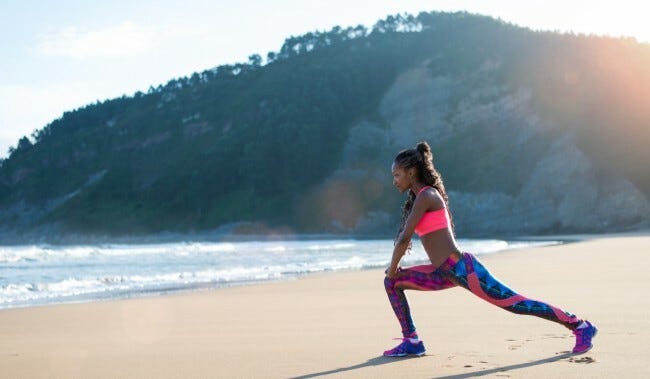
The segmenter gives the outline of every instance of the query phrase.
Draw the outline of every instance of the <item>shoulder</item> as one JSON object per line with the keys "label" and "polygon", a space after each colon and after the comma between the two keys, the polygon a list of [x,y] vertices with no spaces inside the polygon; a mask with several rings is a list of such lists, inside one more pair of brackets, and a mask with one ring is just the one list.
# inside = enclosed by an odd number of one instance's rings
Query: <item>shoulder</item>
{"label": "shoulder", "polygon": [[427,187],[423,187],[417,195],[416,197],[419,198],[425,198],[440,197],[440,194],[438,190],[434,187],[430,186],[425,186]]}
{"label": "shoulder", "polygon": [[444,207],[444,200],[442,196],[436,188],[430,186],[425,188],[418,194],[416,198],[416,202],[424,203],[431,206],[432,210],[438,209]]}

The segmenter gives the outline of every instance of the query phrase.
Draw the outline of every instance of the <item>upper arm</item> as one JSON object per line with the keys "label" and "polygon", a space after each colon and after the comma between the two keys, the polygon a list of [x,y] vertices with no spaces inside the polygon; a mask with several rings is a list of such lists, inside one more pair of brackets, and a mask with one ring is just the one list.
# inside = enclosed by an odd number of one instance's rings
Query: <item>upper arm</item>
{"label": "upper arm", "polygon": [[429,199],[425,196],[417,196],[414,203],[410,213],[406,221],[403,232],[402,230],[400,239],[404,241],[408,241],[412,236],[414,232],[416,226],[424,214],[427,210],[429,206]]}

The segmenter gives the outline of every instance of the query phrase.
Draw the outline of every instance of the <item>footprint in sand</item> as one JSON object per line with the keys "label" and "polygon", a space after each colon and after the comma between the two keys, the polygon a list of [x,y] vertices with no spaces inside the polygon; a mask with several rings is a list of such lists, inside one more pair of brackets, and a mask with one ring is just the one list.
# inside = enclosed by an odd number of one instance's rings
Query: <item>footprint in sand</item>
{"label": "footprint in sand", "polygon": [[596,362],[596,360],[590,357],[582,357],[578,358],[570,358],[569,357],[568,362],[577,363],[584,363],[588,364]]}
{"label": "footprint in sand", "polygon": [[[522,346],[522,344],[516,345],[518,344],[513,344],[507,347],[509,348],[507,349],[512,350],[516,350]],[[507,339],[504,341],[511,342],[515,342],[518,340],[514,339]]]}

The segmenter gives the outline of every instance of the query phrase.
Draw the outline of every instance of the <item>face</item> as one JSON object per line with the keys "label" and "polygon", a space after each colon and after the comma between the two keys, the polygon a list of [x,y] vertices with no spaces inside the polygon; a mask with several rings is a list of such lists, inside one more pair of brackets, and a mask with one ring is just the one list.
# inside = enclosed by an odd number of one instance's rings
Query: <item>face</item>
{"label": "face", "polygon": [[393,180],[393,184],[397,189],[401,193],[402,193],[409,189],[411,184],[409,170],[405,169],[401,167],[395,163],[393,163],[391,168],[392,172]]}

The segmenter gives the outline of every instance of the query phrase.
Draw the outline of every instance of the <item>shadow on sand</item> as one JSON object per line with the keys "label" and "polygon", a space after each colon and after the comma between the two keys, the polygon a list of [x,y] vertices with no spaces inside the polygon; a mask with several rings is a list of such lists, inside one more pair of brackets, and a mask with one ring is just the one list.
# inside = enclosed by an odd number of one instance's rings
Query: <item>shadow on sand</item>
{"label": "shadow on sand", "polygon": [[[550,357],[529,362],[504,366],[465,373],[445,376],[434,376],[434,378],[443,379],[458,379],[481,376],[529,367],[553,362],[574,356],[574,354],[567,352]],[[361,369],[365,367],[377,366],[392,363],[406,359],[415,359],[411,357],[395,358],[380,356],[368,360],[365,362],[346,367],[313,373],[295,377],[291,379],[302,379],[315,378],[321,376],[336,374]]]}

